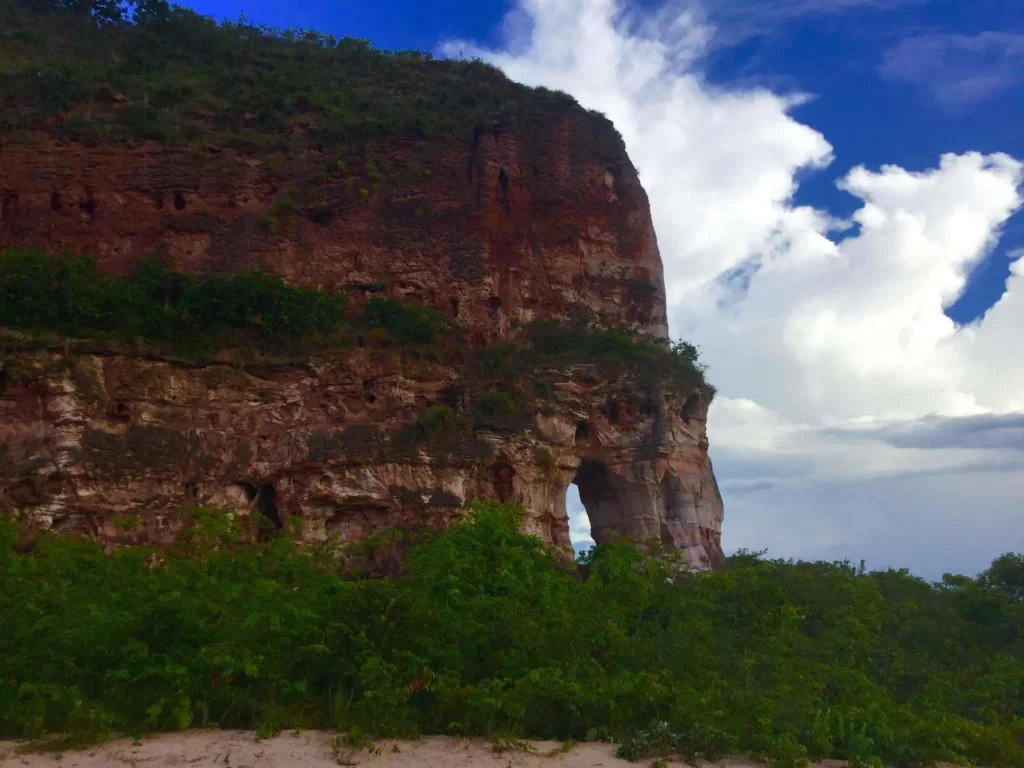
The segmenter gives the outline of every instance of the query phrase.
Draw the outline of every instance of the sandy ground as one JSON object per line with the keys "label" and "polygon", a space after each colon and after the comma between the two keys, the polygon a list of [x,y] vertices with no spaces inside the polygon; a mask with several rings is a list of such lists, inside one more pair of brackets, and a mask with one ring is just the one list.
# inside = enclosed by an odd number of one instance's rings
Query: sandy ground
{"label": "sandy ground", "polygon": [[[651,765],[649,760],[635,763],[615,758],[613,745],[583,742],[563,752],[559,742],[530,742],[537,748],[532,752],[513,750],[495,753],[492,742],[461,740],[448,737],[427,737],[414,741],[386,740],[374,743],[379,755],[342,746],[336,751],[332,746],[333,735],[322,732],[285,732],[271,739],[257,740],[252,732],[208,730],[192,730],[186,732],[156,736],[139,741],[124,739],[109,742],[78,752],[41,754],[26,751],[16,743],[0,741],[0,767],[97,768],[112,766],[137,766],[141,768],[184,768],[212,766],[219,768],[325,768],[341,765],[359,766],[363,768],[388,768],[414,766],[430,768],[619,768]],[[760,766],[756,762],[738,758],[729,758],[707,767],[738,768]]]}

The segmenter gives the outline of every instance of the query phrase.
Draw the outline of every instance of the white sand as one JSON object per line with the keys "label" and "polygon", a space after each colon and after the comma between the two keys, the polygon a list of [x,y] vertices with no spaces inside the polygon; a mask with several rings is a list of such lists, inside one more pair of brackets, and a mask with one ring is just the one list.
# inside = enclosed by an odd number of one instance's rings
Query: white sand
{"label": "white sand", "polygon": [[[336,753],[332,746],[333,735],[323,732],[284,732],[271,739],[257,740],[252,732],[210,730],[191,730],[145,738],[140,742],[124,739],[108,742],[82,751],[42,754],[23,750],[17,743],[0,742],[0,767],[97,768],[112,766],[137,766],[141,768],[190,767],[245,768],[327,768],[340,765],[356,765],[367,768],[387,768],[416,766],[426,768],[618,768],[650,765],[650,760],[634,763],[615,758],[613,745],[583,742],[568,751],[555,753],[562,745],[558,742],[531,742],[537,750],[531,752],[512,750],[496,753],[492,743],[480,740],[461,740],[448,737],[427,737],[414,741],[385,740],[374,743],[380,755],[343,746]],[[729,758],[712,765],[722,768],[739,768],[760,764],[740,758]]]}

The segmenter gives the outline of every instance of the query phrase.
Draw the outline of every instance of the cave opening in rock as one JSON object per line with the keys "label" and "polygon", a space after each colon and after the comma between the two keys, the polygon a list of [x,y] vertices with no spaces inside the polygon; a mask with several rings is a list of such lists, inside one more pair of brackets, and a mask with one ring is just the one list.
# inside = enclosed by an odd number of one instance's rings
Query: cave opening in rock
{"label": "cave opening in rock", "polygon": [[263,520],[259,528],[259,540],[265,540],[270,537],[275,530],[280,530],[283,526],[277,505],[275,487],[270,484],[263,484],[257,490],[255,496],[255,507],[262,516]]}
{"label": "cave opening in rock", "polygon": [[503,503],[508,503],[514,501],[515,491],[515,470],[508,464],[503,462],[496,465],[492,468],[493,480],[494,488],[499,500]]}
{"label": "cave opening in rock", "polygon": [[580,447],[584,447],[590,444],[591,431],[589,422],[582,420],[577,422],[575,429],[574,441],[576,446]]}

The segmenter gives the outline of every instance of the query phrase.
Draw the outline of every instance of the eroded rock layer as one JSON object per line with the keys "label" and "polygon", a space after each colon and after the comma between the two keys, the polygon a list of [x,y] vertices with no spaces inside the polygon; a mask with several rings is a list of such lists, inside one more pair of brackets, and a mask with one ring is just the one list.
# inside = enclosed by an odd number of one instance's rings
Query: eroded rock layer
{"label": "eroded rock layer", "polygon": [[144,540],[159,544],[173,541],[183,522],[178,510],[189,504],[234,509],[243,515],[261,515],[276,525],[300,518],[305,539],[359,540],[378,530],[440,525],[463,513],[466,501],[484,497],[522,503],[526,528],[548,544],[571,551],[565,501],[568,484],[576,482],[599,543],[615,532],[646,540],[655,539],[684,552],[692,568],[719,565],[722,504],[707,452],[704,409],[684,400],[682,391],[647,391],[631,376],[599,381],[585,365],[536,372],[545,385],[522,429],[455,431],[423,441],[403,429],[424,402],[447,402],[459,411],[459,372],[434,364],[406,371],[374,352],[249,373],[224,365],[190,367],[132,357],[35,351],[8,355],[4,363],[0,401],[0,480],[4,505],[34,527],[82,533],[112,544]]}
{"label": "eroded rock layer", "polygon": [[[523,503],[526,529],[571,552],[565,499],[569,483],[576,482],[599,543],[616,532],[682,549],[694,569],[719,565],[722,505],[708,455],[705,392],[652,384],[639,373],[609,376],[584,364],[522,374],[545,382],[515,429],[463,428],[424,441],[410,438],[409,424],[432,403],[465,412],[463,370],[360,349],[295,364],[260,368],[161,361],[110,349],[27,350],[15,343],[0,359],[0,507],[35,527],[81,532],[113,545],[129,541],[169,542],[180,529],[182,506],[195,504],[260,515],[275,526],[298,518],[305,538],[357,540],[379,530],[444,524],[478,497]],[[94,254],[111,274],[126,274],[148,253],[186,271],[218,274],[251,267],[281,275],[291,283],[348,292],[357,302],[376,293],[433,306],[476,348],[503,342],[529,321],[585,308],[606,322],[666,335],[663,273],[645,194],[620,138],[606,119],[576,107],[552,111],[541,123],[472,129],[463,137],[394,143],[337,153],[303,140],[300,126],[291,135],[293,151],[269,160],[235,152],[148,144],[117,148],[61,143],[41,134],[2,147],[0,245]]]}

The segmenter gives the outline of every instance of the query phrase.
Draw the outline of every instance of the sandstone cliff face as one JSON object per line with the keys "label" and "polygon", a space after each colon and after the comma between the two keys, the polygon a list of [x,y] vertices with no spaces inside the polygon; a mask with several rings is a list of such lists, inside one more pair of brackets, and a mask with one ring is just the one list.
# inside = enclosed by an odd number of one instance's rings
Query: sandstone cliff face
{"label": "sandstone cliff face", "polygon": [[[598,542],[617,532],[683,549],[692,568],[719,565],[722,505],[707,452],[704,413],[673,391],[644,391],[632,376],[598,381],[582,366],[537,372],[549,394],[535,401],[527,428],[516,433],[485,428],[424,443],[410,440],[402,428],[425,402],[447,401],[459,408],[459,373],[434,364],[404,370],[373,352],[357,352],[342,361],[312,360],[308,364],[246,373],[226,365],[190,367],[123,356],[33,351],[7,354],[0,398],[0,481],[4,505],[35,527],[82,533],[112,543],[135,541],[171,542],[183,524],[178,511],[184,503],[229,508],[243,515],[261,514],[279,525],[299,517],[306,539],[359,540],[379,530],[443,524],[463,512],[464,502],[481,497],[523,503],[526,528],[548,544],[570,550],[565,494],[570,483],[577,482]],[[124,519],[139,514],[138,523],[125,528]]]}
{"label": "sandstone cliff face", "polygon": [[[432,402],[464,412],[465,371],[365,349],[279,366],[198,365],[73,344],[61,350],[31,348],[14,338],[0,356],[0,506],[35,527],[83,533],[113,545],[131,541],[170,542],[182,526],[180,510],[190,504],[228,508],[281,525],[298,518],[305,539],[359,540],[378,530],[446,524],[477,497],[521,502],[527,528],[549,544],[571,552],[564,494],[575,481],[599,543],[616,532],[681,549],[696,570],[720,565],[722,505],[708,455],[705,400],[697,390],[651,386],[638,371],[609,378],[584,364],[523,373],[538,385],[524,421],[515,429],[481,427],[422,442],[410,439],[406,426]],[[2,146],[0,245],[95,254],[106,271],[124,274],[146,253],[156,254],[186,271],[213,273],[259,267],[293,283],[348,291],[356,300],[377,292],[437,307],[477,347],[514,337],[520,324],[582,308],[658,335],[666,335],[662,269],[645,194],[618,136],[604,119],[576,110],[527,129],[497,126],[454,140],[402,143],[339,156],[309,145],[272,164],[226,151],[208,152],[148,144],[129,148],[87,148],[38,136],[32,143]]]}
{"label": "sandstone cliff face", "polygon": [[432,305],[461,327],[473,330],[479,345],[508,334],[510,325],[582,306],[615,322],[633,323],[664,336],[666,328],[662,269],[645,194],[612,125],[582,112],[553,116],[543,126],[478,129],[467,138],[448,142],[408,142],[338,154],[305,146],[270,163],[228,150],[177,149],[152,144],[130,149],[90,148],[47,141],[2,147],[0,235],[1,244],[94,254],[107,271],[125,273],[145,253],[159,254],[182,270],[205,273],[257,268],[278,274],[294,283],[361,294],[386,287],[393,296]]}

